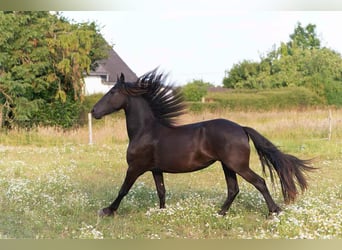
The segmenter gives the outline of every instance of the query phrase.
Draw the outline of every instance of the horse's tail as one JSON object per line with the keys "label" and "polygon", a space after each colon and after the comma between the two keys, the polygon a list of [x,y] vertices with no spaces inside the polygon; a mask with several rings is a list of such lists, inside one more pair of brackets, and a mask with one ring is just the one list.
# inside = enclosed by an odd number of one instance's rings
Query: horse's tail
{"label": "horse's tail", "polygon": [[252,140],[260,159],[262,166],[264,174],[265,172],[265,164],[269,169],[272,182],[274,181],[273,174],[273,170],[275,170],[280,180],[281,187],[284,200],[287,203],[294,201],[298,193],[296,183],[297,182],[303,192],[307,187],[307,182],[305,174],[304,176],[304,171],[310,171],[316,169],[308,165],[312,160],[302,160],[292,155],[286,154],[280,151],[276,146],[263,136],[255,130],[251,128],[247,127],[243,127],[244,130]]}

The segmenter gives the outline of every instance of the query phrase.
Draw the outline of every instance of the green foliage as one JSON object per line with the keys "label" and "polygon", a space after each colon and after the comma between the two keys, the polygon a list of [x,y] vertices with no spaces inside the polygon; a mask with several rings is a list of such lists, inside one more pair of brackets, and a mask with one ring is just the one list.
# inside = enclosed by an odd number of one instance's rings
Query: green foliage
{"label": "green foliage", "polygon": [[192,82],[188,83],[183,87],[182,88],[182,92],[184,96],[186,101],[201,101],[201,98],[205,96],[207,93],[208,86],[209,87],[213,85],[211,84],[202,80],[193,80]]}
{"label": "green foliage", "polygon": [[301,23],[298,23],[296,29],[295,27],[294,33],[290,35],[291,40],[288,44],[289,49],[290,48],[294,48],[295,47],[303,49],[319,49],[321,44],[321,43],[317,36],[315,29],[316,29],[316,25],[312,24],[308,24],[305,28],[301,26]]}
{"label": "green foliage", "polygon": [[69,100],[70,96],[69,98],[64,100],[59,99],[51,103],[44,107],[42,107],[37,115],[39,121],[42,121],[42,124],[46,126],[55,126],[65,128],[69,128],[79,123],[79,118],[81,107],[81,103],[73,101],[74,100]]}
{"label": "green foliage", "polygon": [[263,89],[298,86],[304,87],[314,92],[326,100],[327,104],[341,105],[342,99],[337,96],[342,96],[342,92],[340,87],[342,83],[342,59],[340,54],[330,49],[320,47],[320,41],[317,37],[315,30],[316,26],[311,24],[307,25],[305,28],[299,23],[295,29],[294,33],[290,35],[290,41],[286,43],[281,43],[279,48],[274,47],[266,56],[262,56],[260,62],[243,61],[235,65],[228,71],[226,71],[226,76],[223,81],[224,86],[228,88],[239,89]]}
{"label": "green foliage", "polygon": [[3,125],[8,126],[31,127],[35,125],[53,125],[65,127],[70,127],[76,123],[79,115],[77,112],[82,101],[83,73],[88,72],[94,61],[105,56],[108,46],[93,23],[72,24],[62,18],[47,12],[22,12],[0,12],[0,68],[0,105]]}
{"label": "green foliage", "polygon": [[258,68],[258,64],[250,61],[245,60],[241,62],[241,63],[232,65],[234,66],[229,70],[229,77],[226,77],[223,81],[224,86],[228,88],[255,88],[253,81],[253,77],[255,77],[258,73],[259,69]]}
{"label": "green foliage", "polygon": [[329,105],[331,105],[342,106],[342,85],[341,81],[329,81],[325,86],[325,95]]}
{"label": "green foliage", "polygon": [[194,112],[201,112],[205,110],[213,111],[223,109],[248,111],[249,110],[277,110],[299,108],[297,107],[305,108],[313,106],[319,106],[325,104],[325,101],[315,93],[304,87],[291,87],[287,88],[266,90],[234,90],[227,92],[209,93],[206,97],[214,101],[210,103],[189,103],[189,109]]}

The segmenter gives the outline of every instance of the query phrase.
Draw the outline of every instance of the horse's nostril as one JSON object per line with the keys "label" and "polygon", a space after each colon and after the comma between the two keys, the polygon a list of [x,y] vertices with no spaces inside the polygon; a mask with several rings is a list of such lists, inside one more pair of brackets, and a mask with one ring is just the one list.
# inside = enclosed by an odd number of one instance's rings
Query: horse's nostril
{"label": "horse's nostril", "polygon": [[97,112],[96,113],[96,109],[94,107],[91,111],[92,117],[94,117],[95,119],[99,119],[103,116],[101,115]]}

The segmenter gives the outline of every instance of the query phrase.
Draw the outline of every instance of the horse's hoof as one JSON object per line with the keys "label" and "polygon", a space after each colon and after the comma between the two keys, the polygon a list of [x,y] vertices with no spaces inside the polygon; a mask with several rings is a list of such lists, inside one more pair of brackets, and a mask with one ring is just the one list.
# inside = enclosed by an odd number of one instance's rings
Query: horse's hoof
{"label": "horse's hoof", "polygon": [[220,210],[219,212],[218,210],[218,215],[223,216],[227,215],[226,214],[226,211],[222,210]]}
{"label": "horse's hoof", "polygon": [[282,212],[282,209],[279,207],[277,207],[274,212],[278,214]]}
{"label": "horse's hoof", "polygon": [[108,208],[102,208],[104,209],[100,209],[98,212],[98,216],[100,217],[103,217],[114,216],[114,212],[112,211]]}
{"label": "horse's hoof", "polygon": [[276,207],[270,211],[269,212],[269,216],[276,215],[280,214],[282,211],[282,209],[281,208],[277,206],[278,207]]}

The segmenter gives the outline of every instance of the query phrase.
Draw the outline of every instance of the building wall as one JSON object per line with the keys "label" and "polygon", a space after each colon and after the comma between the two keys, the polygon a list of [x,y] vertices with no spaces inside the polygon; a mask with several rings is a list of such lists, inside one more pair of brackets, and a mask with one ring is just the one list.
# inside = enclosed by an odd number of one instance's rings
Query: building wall
{"label": "building wall", "polygon": [[89,95],[101,93],[104,94],[108,92],[113,86],[114,85],[110,85],[104,84],[103,83],[100,76],[88,76],[84,78],[85,84],[85,86],[84,91],[85,95]]}

